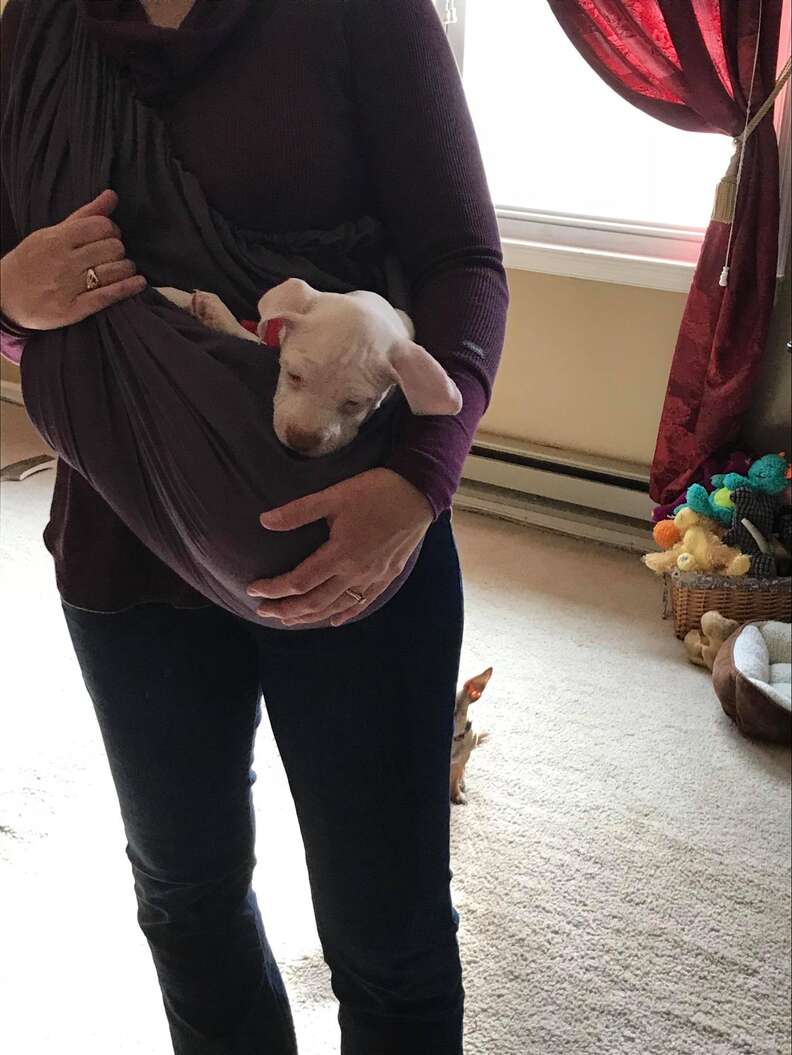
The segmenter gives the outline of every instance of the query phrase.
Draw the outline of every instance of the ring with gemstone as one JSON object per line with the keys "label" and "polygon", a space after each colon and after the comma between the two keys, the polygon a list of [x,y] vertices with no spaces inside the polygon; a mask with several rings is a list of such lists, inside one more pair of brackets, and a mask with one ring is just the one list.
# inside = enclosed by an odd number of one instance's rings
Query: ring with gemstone
{"label": "ring with gemstone", "polygon": [[94,268],[90,267],[86,273],[86,290],[91,291],[101,286],[100,280]]}

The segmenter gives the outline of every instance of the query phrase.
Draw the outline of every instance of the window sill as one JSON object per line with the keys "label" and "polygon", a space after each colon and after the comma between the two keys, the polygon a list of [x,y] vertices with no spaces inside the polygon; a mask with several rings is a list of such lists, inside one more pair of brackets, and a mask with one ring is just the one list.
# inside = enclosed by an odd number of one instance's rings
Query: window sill
{"label": "window sill", "polygon": [[502,237],[504,263],[507,268],[666,291],[685,293],[689,291],[695,267],[693,263],[672,261],[660,258],[565,246]]}
{"label": "window sill", "polygon": [[534,213],[501,207],[497,209],[505,265],[510,268],[681,293],[689,291],[704,234],[701,230],[628,223],[583,216],[566,216],[550,213]]}

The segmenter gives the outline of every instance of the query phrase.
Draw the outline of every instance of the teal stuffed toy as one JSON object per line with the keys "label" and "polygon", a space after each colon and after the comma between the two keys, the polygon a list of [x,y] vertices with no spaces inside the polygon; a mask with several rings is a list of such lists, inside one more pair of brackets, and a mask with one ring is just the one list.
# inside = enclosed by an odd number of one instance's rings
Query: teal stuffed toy
{"label": "teal stuffed toy", "polygon": [[711,480],[714,491],[710,494],[702,484],[692,484],[686,493],[687,505],[701,516],[708,517],[725,525],[731,525],[734,507],[732,492],[741,489],[747,489],[773,496],[780,495],[788,484],[788,466],[784,455],[768,454],[759,459],[749,467],[747,476],[736,473],[714,476]]}
{"label": "teal stuffed toy", "polygon": [[723,486],[732,491],[749,488],[757,492],[774,496],[783,493],[788,483],[787,475],[788,467],[784,455],[769,454],[759,459],[751,465],[746,476],[736,473],[729,473],[722,477],[713,477],[713,486]]}
{"label": "teal stuffed toy", "polygon": [[[686,495],[688,507],[692,509],[700,516],[709,518],[725,525],[731,524],[734,503],[731,498],[731,489],[720,485],[711,495],[702,484],[694,484],[689,487]],[[713,483],[720,479],[715,477]]]}

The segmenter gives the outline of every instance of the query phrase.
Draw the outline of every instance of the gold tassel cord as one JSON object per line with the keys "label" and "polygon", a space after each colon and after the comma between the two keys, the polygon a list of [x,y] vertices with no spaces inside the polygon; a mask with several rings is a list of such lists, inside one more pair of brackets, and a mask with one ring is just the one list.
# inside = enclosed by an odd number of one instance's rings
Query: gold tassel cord
{"label": "gold tassel cord", "polygon": [[777,97],[789,78],[792,63],[788,58],[772,90],[760,108],[747,124],[743,134],[734,139],[735,151],[731,159],[727,170],[717,187],[711,220],[729,224],[733,222],[736,209],[739,170],[741,157],[745,144],[750,136],[771,109]]}
{"label": "gold tassel cord", "polygon": [[[733,221],[736,209],[737,187],[737,175],[739,163],[739,149],[735,149],[726,172],[718,184],[716,190],[715,199],[711,216],[711,220],[728,224]],[[735,140],[735,144],[739,144],[739,140]]]}

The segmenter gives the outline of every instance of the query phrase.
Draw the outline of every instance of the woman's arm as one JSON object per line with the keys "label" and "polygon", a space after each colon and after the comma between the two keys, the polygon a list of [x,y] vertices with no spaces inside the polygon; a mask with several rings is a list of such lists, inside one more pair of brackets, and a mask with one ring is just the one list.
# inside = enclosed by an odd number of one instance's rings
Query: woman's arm
{"label": "woman's arm", "polygon": [[[7,96],[8,78],[11,65],[11,58],[15,45],[21,9],[20,0],[9,0],[0,21],[0,115],[4,114]],[[0,355],[18,365],[25,345],[25,331],[13,323],[2,310],[3,283],[0,277]],[[16,247],[20,240],[12,214],[5,184],[2,165],[0,165],[0,260]]]}
{"label": "woman's arm", "polygon": [[[134,263],[127,259],[119,228],[109,217],[119,203],[115,192],[106,190],[56,225],[34,231],[20,241],[3,173],[6,161],[3,157],[0,172],[0,353],[19,364],[28,337],[37,332],[71,325],[117,302],[140,293],[145,286],[145,278],[137,275]],[[11,0],[3,13],[0,61],[0,112],[5,112],[21,15],[24,7],[22,0]],[[88,290],[85,277],[91,267],[100,281],[99,288]]]}
{"label": "woman's arm", "polygon": [[[450,507],[476,428],[489,400],[503,342],[508,295],[496,221],[472,124],[453,57],[431,0],[346,0],[346,29],[364,162],[369,166],[377,213],[390,229],[411,282],[416,338],[443,364],[463,394],[464,406],[458,417],[405,417],[399,445],[387,465],[261,517],[269,530],[289,530],[322,517],[330,524],[330,540],[290,574],[251,585],[250,593],[263,599],[258,612],[297,624],[328,618],[337,626],[362,610],[388,587],[424,534],[431,519]],[[360,607],[351,605],[348,591],[366,598]]]}
{"label": "woman's arm", "polygon": [[426,495],[436,515],[450,506],[478,423],[488,405],[504,339],[508,292],[497,226],[478,145],[455,61],[431,0],[347,0],[347,33],[365,158],[369,166],[380,216],[390,230],[411,282],[416,337],[444,366],[461,390],[465,405],[457,418],[405,418],[400,445],[387,464]]}

